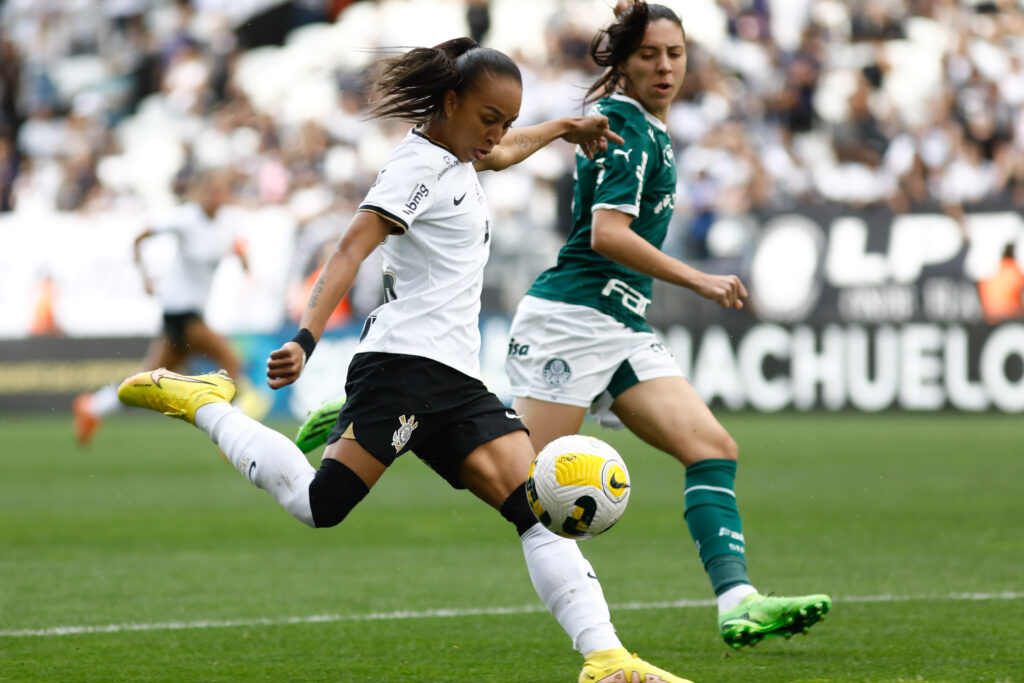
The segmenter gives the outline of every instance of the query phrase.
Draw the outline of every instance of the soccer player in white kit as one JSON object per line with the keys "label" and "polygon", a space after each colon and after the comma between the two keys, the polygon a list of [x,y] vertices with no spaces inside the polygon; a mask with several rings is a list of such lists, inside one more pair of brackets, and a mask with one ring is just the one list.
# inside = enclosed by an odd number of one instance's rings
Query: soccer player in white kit
{"label": "soccer player in white kit", "polygon": [[410,449],[456,488],[467,488],[517,527],[530,576],[539,595],[585,659],[579,681],[679,682],[684,680],[629,654],[616,635],[599,582],[574,541],[554,535],[537,522],[526,500],[525,483],[534,452],[522,423],[480,382],[478,320],[483,269],[491,246],[487,204],[475,172],[501,169],[520,161],[558,137],[580,144],[586,154],[622,139],[609,131],[606,118],[558,119],[507,134],[519,111],[523,86],[517,66],[505,55],[462,37],[431,48],[417,48],[386,62],[374,85],[374,115],[396,117],[416,124],[385,164],[313,288],[295,338],[270,355],[267,381],[273,389],[293,383],[299,376],[331,312],[350,287],[360,264],[374,249],[381,248],[386,302],[368,317],[347,375],[346,403],[331,434],[319,470],[314,470],[292,440],[232,409],[233,382],[219,373],[188,377],[162,370],[137,374],[120,384],[120,400],[185,419],[208,433],[236,468],[258,487],[268,491],[293,517],[314,528],[339,524],[397,457]]}
{"label": "soccer player in white kit", "polygon": [[[209,327],[203,317],[214,273],[223,259],[233,254],[240,258],[243,268],[247,268],[245,253],[230,226],[217,219],[219,209],[232,200],[232,179],[228,171],[198,172],[188,183],[188,200],[155,221],[136,237],[134,244],[135,261],[140,271],[146,292],[158,298],[163,314],[162,332],[150,344],[141,367],[148,369],[163,367],[179,370],[190,355],[198,353],[206,356],[234,377],[241,377],[241,364],[227,339]],[[88,445],[104,417],[120,409],[116,381],[92,393],[81,394],[73,401],[74,431],[79,445]],[[140,248],[144,241],[158,235],[171,235],[177,248],[159,282],[154,282],[145,268]]]}

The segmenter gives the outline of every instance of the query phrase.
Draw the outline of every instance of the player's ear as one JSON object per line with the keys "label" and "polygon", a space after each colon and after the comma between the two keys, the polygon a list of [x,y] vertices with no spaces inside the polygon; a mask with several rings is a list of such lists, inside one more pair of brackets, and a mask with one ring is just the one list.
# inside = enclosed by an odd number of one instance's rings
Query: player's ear
{"label": "player's ear", "polygon": [[451,119],[458,107],[458,96],[453,89],[445,92],[443,103],[446,118]]}

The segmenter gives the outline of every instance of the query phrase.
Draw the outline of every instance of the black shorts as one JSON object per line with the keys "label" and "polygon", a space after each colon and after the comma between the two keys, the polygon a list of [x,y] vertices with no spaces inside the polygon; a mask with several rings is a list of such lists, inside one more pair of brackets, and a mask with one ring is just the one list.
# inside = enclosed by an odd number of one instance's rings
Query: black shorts
{"label": "black shorts", "polygon": [[163,318],[163,332],[173,347],[181,347],[185,345],[186,329],[190,322],[194,320],[201,320],[199,313],[192,311],[181,313],[164,313]]}
{"label": "black shorts", "polygon": [[328,444],[335,442],[352,427],[347,436],[352,437],[382,464],[388,466],[409,449],[457,489],[465,488],[457,474],[465,458],[480,445],[511,432],[525,429],[522,421],[479,381],[437,361],[417,356],[371,352],[354,355],[349,367],[346,384],[347,399],[327,440]]}

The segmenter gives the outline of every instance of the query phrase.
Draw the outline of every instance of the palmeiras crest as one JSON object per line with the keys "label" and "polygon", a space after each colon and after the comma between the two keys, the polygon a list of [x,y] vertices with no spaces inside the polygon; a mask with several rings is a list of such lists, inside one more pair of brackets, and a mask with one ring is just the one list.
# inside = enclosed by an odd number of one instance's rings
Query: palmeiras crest
{"label": "palmeiras crest", "polygon": [[560,386],[565,384],[571,376],[571,370],[568,363],[564,360],[560,358],[551,358],[543,367],[542,372],[544,380],[551,386]]}

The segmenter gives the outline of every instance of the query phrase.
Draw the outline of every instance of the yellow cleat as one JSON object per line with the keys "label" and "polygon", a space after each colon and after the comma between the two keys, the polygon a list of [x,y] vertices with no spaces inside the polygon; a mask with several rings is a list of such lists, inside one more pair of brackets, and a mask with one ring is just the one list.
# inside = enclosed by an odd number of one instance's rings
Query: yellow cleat
{"label": "yellow cleat", "polygon": [[586,655],[584,667],[578,679],[579,683],[693,683],[654,666],[640,658],[635,654],[631,654],[624,648],[593,651]]}
{"label": "yellow cleat", "polygon": [[235,383],[224,371],[191,376],[183,375],[160,368],[156,370],[139,373],[123,381],[118,388],[118,399],[126,405],[150,409],[194,424],[196,410],[203,405],[215,402],[229,403],[235,396]]}

